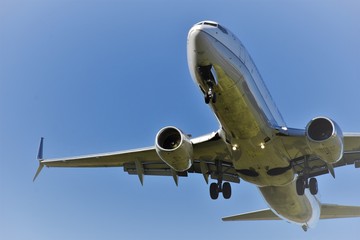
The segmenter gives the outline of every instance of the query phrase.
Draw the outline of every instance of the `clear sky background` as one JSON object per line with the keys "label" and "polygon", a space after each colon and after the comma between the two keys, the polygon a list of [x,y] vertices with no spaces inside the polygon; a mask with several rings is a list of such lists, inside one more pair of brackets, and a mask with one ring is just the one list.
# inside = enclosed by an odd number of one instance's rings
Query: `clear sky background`
{"label": "clear sky background", "polygon": [[[173,125],[194,136],[217,130],[218,124],[208,106],[204,105],[203,96],[189,75],[186,57],[186,34],[193,24],[206,19],[218,21],[238,36],[251,54],[288,126],[302,128],[315,116],[322,115],[334,118],[344,131],[360,132],[360,4],[358,0],[350,1],[264,1],[159,1],[31,0],[0,0],[0,239],[35,239],[39,240],[88,239],[348,239],[357,239],[360,219],[320,221],[317,228],[306,233],[298,226],[281,221],[269,222],[222,222],[220,217],[268,207],[255,187],[247,183],[233,184],[233,197],[229,200],[210,200],[208,188],[201,175],[191,175],[187,178],[181,178],[177,188],[172,178],[146,176],[143,188],[136,176],[130,176],[120,168],[96,169],[44,169],[34,184],[32,179],[38,166],[36,156],[40,137],[45,136],[45,157],[59,157],[122,150],[153,145],[156,132],[164,126]],[[337,180],[328,175],[318,177],[322,202],[352,205],[360,205],[360,170],[349,166],[336,170]]]}

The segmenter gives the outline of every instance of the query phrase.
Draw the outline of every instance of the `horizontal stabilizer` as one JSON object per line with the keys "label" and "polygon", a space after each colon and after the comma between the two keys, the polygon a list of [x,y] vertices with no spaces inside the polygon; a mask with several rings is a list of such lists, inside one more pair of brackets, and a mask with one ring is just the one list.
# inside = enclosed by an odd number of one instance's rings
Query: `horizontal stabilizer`
{"label": "horizontal stabilizer", "polygon": [[343,218],[347,218],[360,217],[360,206],[345,206],[330,204],[322,204],[321,209],[321,214],[320,219],[326,219]]}
{"label": "horizontal stabilizer", "polygon": [[[360,206],[346,206],[331,204],[321,204],[321,212],[320,219],[328,219],[343,218],[347,218],[360,217]],[[221,219],[224,221],[244,221],[267,220],[280,220],[282,219],[275,214],[269,209],[260,210],[241,214],[225,217]]]}
{"label": "horizontal stabilizer", "polygon": [[226,217],[222,218],[223,221],[244,221],[263,220],[281,220],[280,218],[269,209],[265,209],[263,210],[259,210],[257,211],[240,214]]}

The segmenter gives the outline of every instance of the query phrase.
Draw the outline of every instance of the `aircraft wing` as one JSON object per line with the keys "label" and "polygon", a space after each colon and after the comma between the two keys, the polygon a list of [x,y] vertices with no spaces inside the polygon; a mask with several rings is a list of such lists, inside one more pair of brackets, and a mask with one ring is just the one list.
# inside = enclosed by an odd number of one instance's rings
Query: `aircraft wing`
{"label": "aircraft wing", "polygon": [[193,166],[184,172],[176,172],[172,169],[160,159],[156,152],[155,147],[151,147],[122,151],[99,154],[87,155],[75,157],[48,159],[43,159],[43,139],[41,140],[38,157],[40,165],[34,179],[34,181],[44,166],[49,167],[123,167],[124,171],[134,175],[138,175],[141,183],[143,184],[143,175],[173,176],[176,184],[178,183],[178,177],[188,176],[188,173],[199,173],[203,175],[206,182],[208,182],[209,175],[213,179],[217,179],[218,169],[222,169],[223,179],[226,181],[238,183],[240,182],[239,178],[230,160],[230,157],[226,146],[216,132],[204,136],[192,139],[193,149]]}
{"label": "aircraft wing", "polygon": [[[290,134],[287,136],[280,136],[283,142],[286,149],[287,149],[291,159],[292,165],[296,173],[300,175],[304,175],[304,165],[305,157],[307,158],[308,162],[309,169],[308,176],[313,177],[329,173],[334,174],[328,169],[328,165],[318,157],[313,155],[306,142],[305,130],[289,129]],[[360,133],[344,133],[344,153],[343,158],[336,163],[332,165],[335,168],[341,167],[347,165],[353,165],[357,168],[360,168]]]}

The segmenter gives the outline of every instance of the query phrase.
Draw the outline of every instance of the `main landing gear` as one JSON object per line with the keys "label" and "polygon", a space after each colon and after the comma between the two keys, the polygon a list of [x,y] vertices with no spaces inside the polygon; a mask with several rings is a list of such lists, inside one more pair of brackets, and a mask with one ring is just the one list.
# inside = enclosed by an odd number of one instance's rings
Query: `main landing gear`
{"label": "main landing gear", "polygon": [[318,183],[316,178],[310,178],[310,180],[306,179],[302,177],[299,177],[296,182],[296,186],[297,194],[300,196],[304,195],[305,189],[308,188],[309,188],[310,192],[312,195],[316,195],[318,192]]}
{"label": "main landing gear", "polygon": [[209,104],[211,100],[212,103],[216,103],[217,97],[216,93],[214,91],[214,86],[216,86],[216,81],[214,76],[212,72],[212,65],[207,65],[209,66],[199,66],[197,69],[198,72],[200,76],[203,81],[207,86],[208,87],[208,91],[207,92],[203,90],[204,94],[204,99],[206,104]]}
{"label": "main landing gear", "polygon": [[223,174],[221,161],[217,161],[216,164],[216,173],[214,173],[218,176],[217,181],[217,183],[214,182],[210,184],[210,195],[211,199],[216,200],[218,197],[221,191],[224,198],[225,199],[229,199],[231,196],[231,186],[229,182],[224,182],[223,184]]}
{"label": "main landing gear", "polygon": [[231,186],[229,182],[224,182],[222,185],[221,182],[216,183],[214,182],[210,184],[210,195],[211,199],[215,200],[218,198],[219,194],[221,191],[224,198],[225,199],[229,199],[231,196]]}
{"label": "main landing gear", "polygon": [[309,189],[311,194],[315,196],[318,192],[318,183],[316,178],[310,178],[309,180],[309,170],[310,168],[308,162],[308,158],[309,157],[305,156],[304,163],[304,171],[303,176],[298,177],[298,178],[296,181],[296,186],[297,194],[300,196],[304,195],[305,189],[307,188]]}

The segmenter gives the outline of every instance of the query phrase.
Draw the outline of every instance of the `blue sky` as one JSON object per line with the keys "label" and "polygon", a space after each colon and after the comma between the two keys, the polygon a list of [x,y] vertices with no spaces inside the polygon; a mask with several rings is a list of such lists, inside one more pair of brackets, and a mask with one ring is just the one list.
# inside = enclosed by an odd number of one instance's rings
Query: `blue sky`
{"label": "blue sky", "polygon": [[[35,183],[31,180],[37,168],[36,155],[40,137],[45,136],[45,157],[57,157],[122,150],[153,145],[156,132],[164,126],[173,125],[194,136],[217,130],[218,125],[209,108],[204,104],[202,95],[190,77],[186,60],[186,35],[192,24],[207,19],[219,21],[238,36],[251,54],[288,126],[303,128],[313,116],[323,115],[334,118],[344,131],[360,132],[359,90],[360,86],[360,5],[358,1],[186,1],[90,1],[0,0],[0,239],[7,239],[168,239],[217,239],[221,238],[264,239],[321,239],[356,238],[360,219],[321,221],[316,229],[304,233],[300,227],[283,222],[246,222],[222,223],[220,217],[265,208],[266,204],[254,186],[243,182],[234,186],[232,199],[212,201],[202,176],[192,175],[181,180],[176,188],[172,178],[146,177],[143,188],[136,176],[130,176],[120,168],[102,169],[44,169]],[[360,205],[360,171],[349,166],[336,170],[337,180],[327,176],[318,177],[322,202],[354,205]]]}

